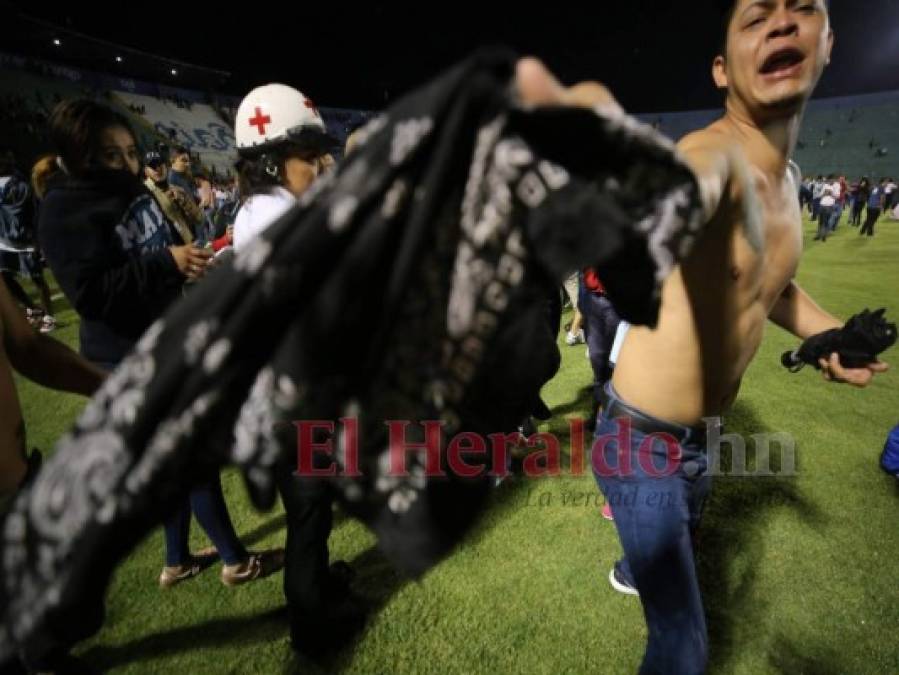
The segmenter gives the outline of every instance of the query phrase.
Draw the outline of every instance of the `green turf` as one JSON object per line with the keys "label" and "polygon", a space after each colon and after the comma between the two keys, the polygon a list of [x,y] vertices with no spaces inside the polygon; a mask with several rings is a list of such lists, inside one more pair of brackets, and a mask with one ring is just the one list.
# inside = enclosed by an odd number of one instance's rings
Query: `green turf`
{"label": "green turf", "polygon": [[[510,482],[500,489],[478,528],[451,557],[417,583],[398,579],[373,548],[374,539],[359,523],[338,516],[331,540],[332,557],[349,560],[359,572],[357,588],[378,607],[357,644],[316,665],[292,656],[282,615],[281,575],[235,590],[222,587],[215,567],[190,582],[163,593],[155,584],[163,559],[161,534],[157,530],[119,569],[108,596],[108,618],[102,632],[77,650],[89,662],[109,672],[396,672],[634,673],[641,656],[646,632],[637,600],[612,592],[605,578],[620,549],[613,526],[599,518],[591,476]],[[704,519],[700,572],[709,621],[713,671],[723,673],[899,673],[899,487],[876,464],[886,433],[899,419],[899,372],[890,372],[865,392],[824,383],[814,371],[790,375],[779,366],[778,355],[797,341],[772,326],[745,382],[742,396],[729,420],[729,430],[750,434],[767,430],[791,432],[797,441],[798,476],[778,479],[723,478],[717,482]],[[899,223],[882,223],[875,239],[863,239],[844,223],[827,244],[811,243],[812,225],[806,224],[807,251],[799,275],[800,283],[829,310],[844,318],[866,306],[888,306],[899,316]],[[76,415],[84,401],[18,381],[31,444],[48,449]],[[563,369],[545,389],[545,398],[561,417],[587,414],[589,371],[583,347],[563,347]],[[227,473],[225,483],[233,519],[246,541],[255,547],[280,545],[285,534],[282,512],[256,513],[236,475]],[[55,335],[75,345],[76,317],[68,310],[58,312],[64,327]],[[566,437],[564,418],[551,421],[549,428]],[[198,527],[193,528],[195,546],[207,545]]]}

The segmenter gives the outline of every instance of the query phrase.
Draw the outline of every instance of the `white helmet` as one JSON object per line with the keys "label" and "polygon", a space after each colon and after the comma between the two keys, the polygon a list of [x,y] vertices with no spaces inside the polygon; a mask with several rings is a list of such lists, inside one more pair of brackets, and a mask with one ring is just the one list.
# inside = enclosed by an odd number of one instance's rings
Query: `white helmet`
{"label": "white helmet", "polygon": [[242,154],[252,154],[264,152],[273,146],[289,141],[326,151],[338,143],[329,135],[321,115],[311,100],[295,89],[286,85],[274,83],[255,88],[241,101],[235,120],[235,135],[238,152]]}

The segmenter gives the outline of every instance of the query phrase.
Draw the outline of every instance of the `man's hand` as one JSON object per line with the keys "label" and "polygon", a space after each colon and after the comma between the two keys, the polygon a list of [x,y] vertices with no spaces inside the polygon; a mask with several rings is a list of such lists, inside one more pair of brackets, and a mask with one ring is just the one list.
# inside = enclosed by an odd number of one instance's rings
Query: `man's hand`
{"label": "man's hand", "polygon": [[624,114],[623,110],[609,90],[598,82],[584,82],[568,88],[562,86],[541,61],[535,58],[529,57],[518,60],[516,74],[517,89],[522,103],[529,106],[565,106],[591,108],[600,108],[612,114]]}
{"label": "man's hand", "polygon": [[189,279],[194,280],[200,278],[205,274],[207,266],[212,255],[210,251],[198,248],[192,245],[186,245],[168,248],[171,253],[180,272]]}
{"label": "man's hand", "polygon": [[860,388],[868,387],[876,373],[886,372],[889,368],[888,364],[877,360],[863,368],[845,368],[841,365],[838,353],[832,353],[829,360],[822,358],[819,361],[824,379],[831,382],[844,383]]}

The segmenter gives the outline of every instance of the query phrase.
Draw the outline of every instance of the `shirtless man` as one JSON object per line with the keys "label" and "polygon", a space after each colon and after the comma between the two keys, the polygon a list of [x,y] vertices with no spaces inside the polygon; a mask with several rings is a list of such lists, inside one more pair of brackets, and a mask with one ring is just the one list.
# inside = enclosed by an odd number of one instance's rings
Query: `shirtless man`
{"label": "shirtless man", "polygon": [[0,513],[1,517],[7,504],[26,478],[29,468],[26,458],[26,439],[23,418],[12,375],[12,367],[26,377],[46,387],[91,396],[106,377],[103,372],[58,341],[34,331],[16,305],[2,280],[0,280],[0,412]]}
{"label": "shirtless man", "polygon": [[[802,248],[801,210],[798,201],[799,170],[790,160],[797,140],[804,108],[830,57],[833,41],[826,0],[731,0],[727,4],[725,43],[712,68],[716,85],[726,92],[726,112],[718,122],[681,140],[678,150],[698,178],[707,225],[693,252],[664,283],[658,325],[653,329],[632,327],[620,354],[611,385],[607,389],[596,436],[614,437],[625,419],[630,427],[630,444],[607,443],[593,458],[597,481],[611,504],[625,556],[610,572],[610,581],[617,590],[641,597],[649,632],[641,673],[703,673],[707,662],[707,634],[691,542],[709,486],[706,429],[702,419],[721,416],[735,400],[742,377],[759,346],[767,318],[802,339],[843,324],[822,309],[793,281]],[[518,70],[519,91],[529,103],[617,106],[608,91],[594,82],[563,90],[537,62],[524,59]],[[670,433],[679,443],[680,460],[671,476],[644,469],[637,451],[648,434]],[[888,366],[880,361],[860,369],[843,369],[836,354],[821,362],[824,379],[863,387]],[[656,441],[650,455],[656,467],[664,469],[669,449]]]}

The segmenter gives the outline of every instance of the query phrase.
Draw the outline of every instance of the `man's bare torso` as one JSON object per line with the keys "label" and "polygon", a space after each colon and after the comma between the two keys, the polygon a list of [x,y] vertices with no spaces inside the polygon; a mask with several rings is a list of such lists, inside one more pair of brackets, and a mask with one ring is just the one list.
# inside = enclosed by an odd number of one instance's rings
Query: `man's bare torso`
{"label": "man's bare torso", "polygon": [[[743,150],[752,169],[762,216],[763,243],[760,251],[755,250],[745,233],[743,209],[726,199],[688,260],[676,269],[663,286],[661,311],[657,328],[634,327],[628,334],[616,367],[613,384],[619,395],[627,402],[656,417],[689,425],[701,424],[702,417],[721,415],[734,401],[744,373],[760,345],[769,313],[795,275],[802,248],[801,210],[798,201],[798,171],[776,178],[764,175],[753,162],[754,148],[744,143]],[[696,134],[733,134],[736,141],[741,141],[721,120]]]}

